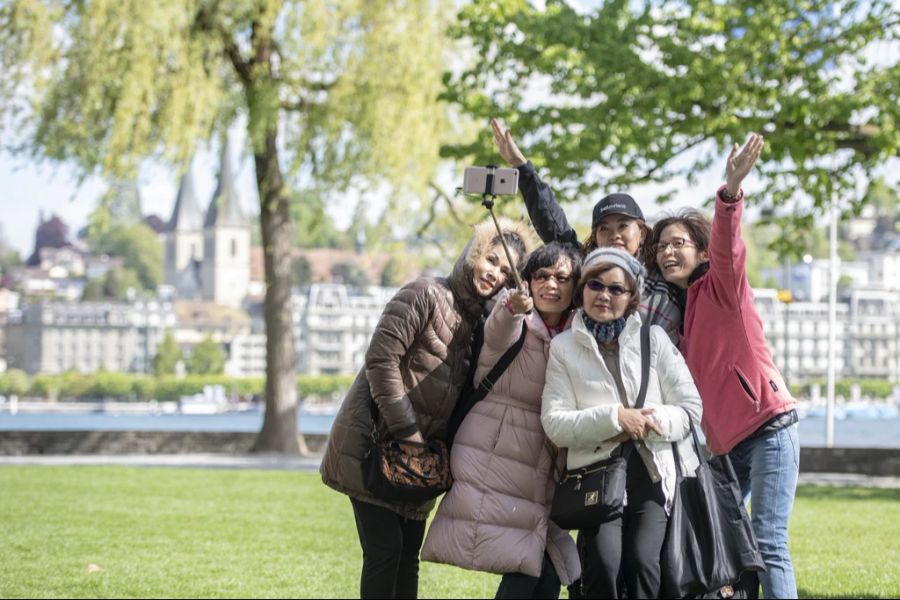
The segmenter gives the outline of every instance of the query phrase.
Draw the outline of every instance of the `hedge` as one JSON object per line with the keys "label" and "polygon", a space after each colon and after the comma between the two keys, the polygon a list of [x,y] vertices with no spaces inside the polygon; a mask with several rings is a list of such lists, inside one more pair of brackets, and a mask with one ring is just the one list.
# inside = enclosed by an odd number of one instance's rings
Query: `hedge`
{"label": "hedge", "polygon": [[[852,385],[860,385],[860,395],[863,397],[882,398],[889,398],[893,393],[893,389],[897,384],[885,380],[871,379],[848,379],[835,382],[835,396],[841,396],[846,399],[850,399]],[[796,396],[807,397],[810,395],[811,386],[817,383],[820,387],[820,396],[825,397],[827,390],[827,382],[823,381],[813,381],[806,384],[791,386],[792,393]]]}
{"label": "hedge", "polygon": [[[22,371],[14,369],[0,374],[0,394],[37,397],[54,400],[60,399],[79,400],[114,398],[118,400],[177,400],[183,396],[201,393],[206,385],[221,385],[228,394],[234,393],[240,396],[263,395],[265,383],[263,377],[241,378],[219,375],[189,375],[180,379],[173,376],[157,377],[139,374],[106,372],[102,371],[89,374],[74,372],[53,375],[41,374],[30,377]],[[297,379],[298,393],[301,398],[318,397],[345,393],[354,379],[354,375],[299,375]]]}

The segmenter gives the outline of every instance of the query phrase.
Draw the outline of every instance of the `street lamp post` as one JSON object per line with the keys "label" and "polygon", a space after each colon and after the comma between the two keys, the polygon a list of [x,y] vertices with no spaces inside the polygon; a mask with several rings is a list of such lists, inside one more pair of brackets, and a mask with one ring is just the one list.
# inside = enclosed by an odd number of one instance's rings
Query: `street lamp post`
{"label": "street lamp post", "polygon": [[836,198],[832,196],[830,210],[831,214],[829,234],[829,302],[828,321],[829,322],[827,388],[826,421],[826,447],[834,447],[834,413],[836,369],[836,300],[838,269],[837,240],[837,222],[839,217],[838,212]]}
{"label": "street lamp post", "polygon": [[790,382],[789,349],[789,315],[790,305],[793,301],[792,289],[788,288],[777,291],[777,299],[783,304],[784,316],[784,324],[783,341],[784,345],[783,358],[783,375],[786,385],[790,386]]}

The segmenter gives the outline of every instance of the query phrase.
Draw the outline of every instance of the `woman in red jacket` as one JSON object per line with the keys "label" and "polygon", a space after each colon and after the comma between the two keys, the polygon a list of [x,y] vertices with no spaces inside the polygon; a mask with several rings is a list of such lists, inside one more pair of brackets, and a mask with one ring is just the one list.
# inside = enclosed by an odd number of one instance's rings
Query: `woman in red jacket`
{"label": "woman in red jacket", "polygon": [[746,248],[740,231],[744,196],[740,185],[760,155],[764,138],[754,133],[739,153],[735,143],[726,162],[726,184],[718,190],[712,224],[698,211],[686,210],[656,223],[650,241],[656,254],[655,270],[682,290],[683,332],[680,347],[703,400],[703,428],[709,449],[716,454],[729,454],[745,496],[752,495],[752,523],[768,572],[760,574],[765,598],[797,598],[793,567],[787,545],[787,530],[797,483],[799,464],[796,403],[774,364],[746,273]]}

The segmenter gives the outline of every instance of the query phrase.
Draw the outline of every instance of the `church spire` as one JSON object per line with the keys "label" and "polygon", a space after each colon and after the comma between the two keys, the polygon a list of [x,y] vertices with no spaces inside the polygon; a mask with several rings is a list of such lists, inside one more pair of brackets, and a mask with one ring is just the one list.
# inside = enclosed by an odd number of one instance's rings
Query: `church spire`
{"label": "church spire", "polygon": [[230,139],[226,136],[222,144],[220,163],[220,173],[216,189],[206,214],[204,226],[207,228],[221,225],[246,227],[247,223],[240,207],[240,202],[237,194],[228,149]]}
{"label": "church spire", "polygon": [[173,212],[168,225],[168,231],[200,231],[203,227],[203,215],[196,197],[193,180],[192,164],[189,164],[187,169],[182,176]]}

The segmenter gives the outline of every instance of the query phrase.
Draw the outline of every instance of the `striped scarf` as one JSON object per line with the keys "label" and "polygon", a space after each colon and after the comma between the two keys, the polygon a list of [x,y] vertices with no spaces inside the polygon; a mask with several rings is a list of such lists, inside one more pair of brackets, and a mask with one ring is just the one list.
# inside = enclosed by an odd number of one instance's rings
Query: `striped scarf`
{"label": "striped scarf", "polygon": [[626,319],[623,317],[610,321],[604,322],[599,322],[592,319],[585,313],[582,313],[582,318],[586,327],[592,334],[599,344],[607,343],[618,337],[625,327]]}

